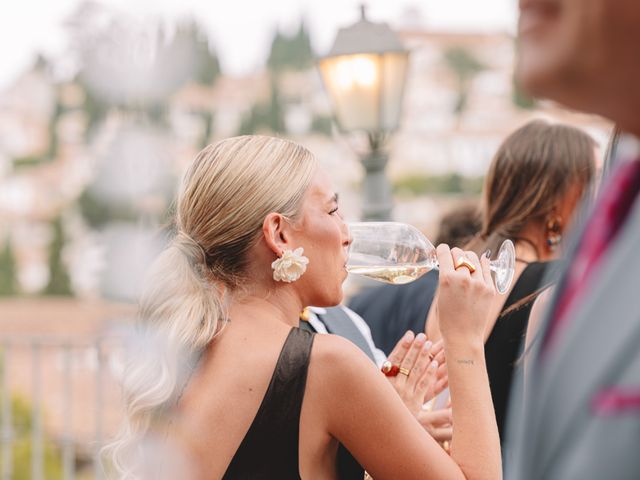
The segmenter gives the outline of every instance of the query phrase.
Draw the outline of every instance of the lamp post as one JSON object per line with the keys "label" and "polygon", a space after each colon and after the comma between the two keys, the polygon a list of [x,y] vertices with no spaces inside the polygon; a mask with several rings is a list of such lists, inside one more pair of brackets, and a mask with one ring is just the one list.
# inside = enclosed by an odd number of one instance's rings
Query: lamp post
{"label": "lamp post", "polygon": [[384,171],[389,157],[383,148],[388,135],[398,128],[408,62],[408,52],[396,34],[384,23],[375,23],[368,20],[363,5],[360,20],[351,26],[340,29],[329,53],[319,60],[319,68],[325,86],[332,101],[338,127],[343,132],[365,132],[369,140],[369,151],[360,158],[366,172],[363,187],[363,220],[390,220],[392,205],[391,187]]}

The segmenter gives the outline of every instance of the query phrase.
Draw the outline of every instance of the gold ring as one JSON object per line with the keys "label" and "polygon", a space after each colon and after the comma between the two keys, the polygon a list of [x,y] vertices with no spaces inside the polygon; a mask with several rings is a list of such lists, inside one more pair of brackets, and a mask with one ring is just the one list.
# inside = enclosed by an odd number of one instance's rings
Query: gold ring
{"label": "gold ring", "polygon": [[464,256],[460,256],[457,260],[455,264],[455,270],[457,270],[462,267],[466,267],[469,271],[470,273],[474,273],[476,271],[476,267],[465,257]]}
{"label": "gold ring", "polygon": [[409,376],[410,372],[410,369],[405,369],[407,368],[400,367],[399,369],[399,373],[405,375],[405,376]]}

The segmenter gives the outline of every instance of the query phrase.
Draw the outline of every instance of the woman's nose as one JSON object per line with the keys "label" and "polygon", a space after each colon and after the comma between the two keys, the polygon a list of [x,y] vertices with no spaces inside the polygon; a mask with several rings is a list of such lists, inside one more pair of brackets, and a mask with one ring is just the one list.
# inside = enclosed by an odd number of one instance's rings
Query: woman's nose
{"label": "woman's nose", "polygon": [[343,230],[344,238],[343,245],[345,246],[349,246],[352,242],[352,237],[349,230],[348,226],[345,221],[345,223],[343,223],[344,227]]}

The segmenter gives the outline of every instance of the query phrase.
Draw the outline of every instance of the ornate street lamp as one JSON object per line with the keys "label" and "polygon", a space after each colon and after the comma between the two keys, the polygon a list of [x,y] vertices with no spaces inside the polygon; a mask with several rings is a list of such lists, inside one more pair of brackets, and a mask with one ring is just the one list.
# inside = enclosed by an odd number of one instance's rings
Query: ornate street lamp
{"label": "ornate street lamp", "polygon": [[408,52],[396,34],[384,23],[375,23],[366,19],[365,7],[361,7],[361,18],[355,25],[340,29],[329,53],[319,60],[319,67],[324,84],[332,101],[338,127],[343,132],[364,132],[368,134],[370,150],[361,160],[366,172],[363,188],[364,197],[363,220],[390,220],[392,207],[391,188],[385,173],[388,155],[382,148],[387,135],[398,128],[408,62]]}

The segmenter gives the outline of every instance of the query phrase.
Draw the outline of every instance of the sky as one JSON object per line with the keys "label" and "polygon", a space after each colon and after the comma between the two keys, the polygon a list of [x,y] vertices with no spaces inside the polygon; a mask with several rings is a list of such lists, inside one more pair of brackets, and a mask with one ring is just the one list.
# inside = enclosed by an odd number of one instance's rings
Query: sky
{"label": "sky", "polygon": [[[278,27],[286,32],[295,30],[301,17],[306,20],[316,52],[321,54],[328,51],[338,28],[352,23],[359,18],[359,5],[365,3],[370,20],[388,22],[397,27],[407,16],[427,28],[439,30],[476,31],[515,31],[517,0],[251,0],[100,0],[100,2],[129,13],[140,19],[159,18],[164,22],[170,23],[181,18],[193,17],[208,28],[224,69],[228,74],[241,75],[257,69],[266,56],[274,30]],[[0,89],[9,85],[14,78],[31,64],[37,51],[55,58],[63,56],[67,47],[64,21],[77,6],[81,0],[19,0],[6,3],[0,10]]]}

